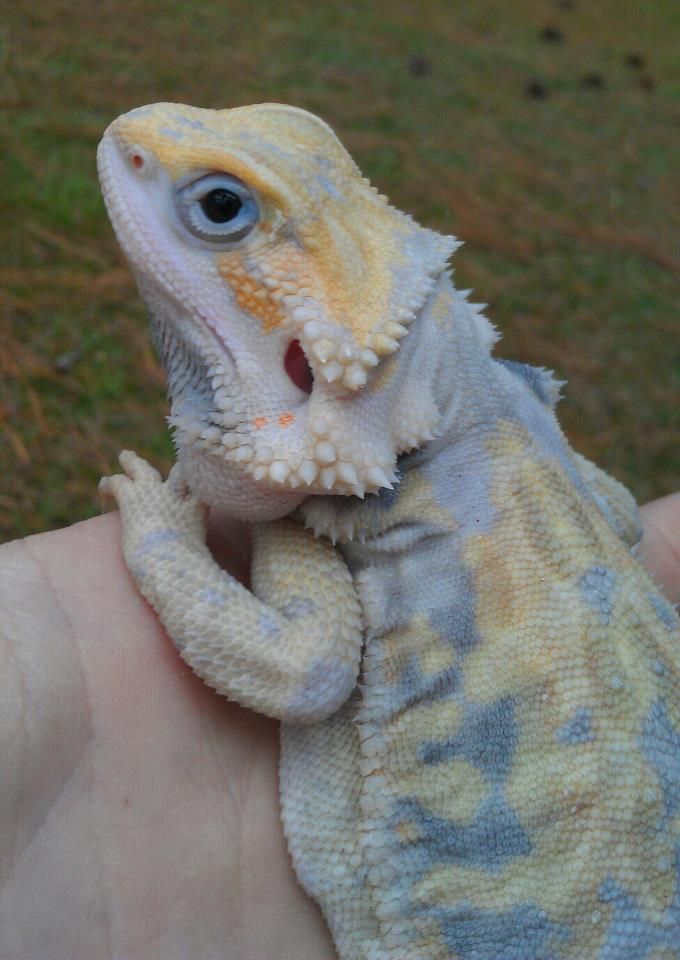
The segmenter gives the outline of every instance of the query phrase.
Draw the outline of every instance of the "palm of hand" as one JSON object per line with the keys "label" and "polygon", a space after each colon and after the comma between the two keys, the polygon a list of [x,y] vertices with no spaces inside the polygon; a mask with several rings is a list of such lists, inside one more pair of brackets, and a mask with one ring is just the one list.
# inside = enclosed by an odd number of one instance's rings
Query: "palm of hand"
{"label": "palm of hand", "polygon": [[43,538],[5,546],[0,601],[5,612],[1,630],[3,670],[0,676],[0,877],[0,955],[25,960],[86,957],[90,960],[187,960],[287,958],[298,960],[328,960],[334,953],[322,920],[293,877],[280,827],[276,775],[278,755],[277,725],[216,697],[184,667],[124,571],[115,514]]}
{"label": "palm of hand", "polygon": [[[327,960],[336,955],[319,913],[298,887],[289,863],[280,827],[276,775],[278,752],[276,724],[216,697],[184,667],[123,567],[118,516],[111,515],[65,530],[2,547],[0,565],[0,907],[0,956],[21,960],[223,960]],[[672,602],[680,595],[680,494],[646,506],[643,556]]]}

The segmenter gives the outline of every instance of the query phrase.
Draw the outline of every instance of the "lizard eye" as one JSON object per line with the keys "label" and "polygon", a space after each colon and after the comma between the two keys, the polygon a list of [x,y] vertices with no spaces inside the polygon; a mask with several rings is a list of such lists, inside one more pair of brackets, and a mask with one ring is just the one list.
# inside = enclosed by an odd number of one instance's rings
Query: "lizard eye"
{"label": "lizard eye", "polygon": [[185,228],[197,238],[212,244],[227,244],[243,239],[253,228],[259,220],[259,210],[253,195],[243,182],[227,174],[220,173],[204,176],[178,190],[175,201],[178,215]]}

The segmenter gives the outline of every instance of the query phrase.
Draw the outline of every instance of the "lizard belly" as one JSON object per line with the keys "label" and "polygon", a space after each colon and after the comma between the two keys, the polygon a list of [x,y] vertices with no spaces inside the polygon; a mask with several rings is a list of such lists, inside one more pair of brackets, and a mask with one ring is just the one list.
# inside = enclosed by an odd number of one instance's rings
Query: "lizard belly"
{"label": "lizard belly", "polygon": [[281,730],[280,788],[283,825],[298,880],[309,895],[319,902],[342,960],[367,960],[372,945],[377,945],[379,931],[367,883],[367,871],[360,845],[360,815],[359,806],[361,785],[359,743],[354,719],[357,709],[356,694],[336,713],[322,722],[306,725],[283,723]]}
{"label": "lizard belly", "polygon": [[383,609],[381,591],[399,611],[390,630],[370,632],[364,659],[363,698],[357,721],[362,752],[361,843],[384,955],[395,960],[499,960],[572,960],[680,957],[680,641],[672,613],[599,514],[566,528],[563,513],[553,532],[563,538],[564,548],[546,557],[527,536],[521,510],[515,510],[486,533],[457,544],[445,537],[409,554],[407,577],[399,562],[371,564],[358,579],[367,610]]}

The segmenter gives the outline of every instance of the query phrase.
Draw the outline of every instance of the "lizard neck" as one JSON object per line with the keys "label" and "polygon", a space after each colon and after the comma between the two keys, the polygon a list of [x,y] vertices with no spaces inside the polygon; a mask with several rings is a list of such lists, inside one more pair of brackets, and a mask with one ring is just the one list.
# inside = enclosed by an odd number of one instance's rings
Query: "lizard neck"
{"label": "lizard neck", "polygon": [[447,275],[436,287],[406,352],[402,375],[405,382],[416,384],[418,391],[430,391],[438,413],[433,439],[400,458],[399,467],[401,475],[425,469],[426,465],[444,460],[449,468],[471,473],[467,480],[474,484],[474,476],[488,456],[489,435],[500,430],[527,438],[526,457],[549,456],[557,458],[572,480],[576,480],[571,453],[554,413],[561,385],[547,370],[492,357],[491,350],[499,335],[482,313],[483,306],[468,303],[467,292],[456,291]]}
{"label": "lizard neck", "polygon": [[497,365],[491,356],[491,348],[499,337],[494,328],[482,313],[483,305],[471,304],[467,298],[468,291],[460,292],[455,289],[448,275],[442,275],[414,329],[403,345],[402,369],[404,380],[416,384],[420,391],[430,391],[439,414],[434,431],[435,438],[417,451],[424,459],[436,456],[441,449],[468,435],[477,425],[488,422],[497,416],[505,403],[504,391],[498,382]]}
{"label": "lizard neck", "polygon": [[[453,518],[457,536],[464,536],[468,518],[486,516],[492,509],[485,479],[492,456],[500,463],[504,449],[512,461],[552,458],[578,489],[584,486],[553,412],[558,387],[549,373],[535,368],[492,358],[491,349],[497,335],[477,306],[468,303],[466,295],[455,290],[448,277],[442,276],[401,348],[399,375],[400,392],[394,400],[408,409],[410,390],[425,398],[438,410],[433,439],[398,458],[399,480],[394,490],[384,490],[360,500],[354,497],[311,497],[300,507],[305,523],[317,533],[347,546],[346,553],[367,558],[373,548],[383,551],[387,531],[401,529],[409,525],[409,546],[434,530],[428,518],[429,504],[447,529],[447,518]],[[389,550],[403,549],[395,543]]]}
{"label": "lizard neck", "polygon": [[448,275],[442,274],[392,362],[397,365],[384,385],[384,390],[389,393],[395,421],[408,419],[415,407],[434,412],[431,422],[433,437],[415,449],[402,454],[397,461],[398,479],[394,490],[385,489],[362,500],[355,497],[312,496],[300,507],[305,523],[317,533],[340,543],[354,539],[355,532],[368,536],[383,529],[384,506],[401,497],[406,476],[419,471],[428,463],[449,455],[459,442],[468,440],[482,428],[497,418],[503,407],[503,389],[496,386],[498,365],[491,359],[490,352],[496,336],[493,326],[481,315],[481,308],[469,303],[466,294],[455,290]]}

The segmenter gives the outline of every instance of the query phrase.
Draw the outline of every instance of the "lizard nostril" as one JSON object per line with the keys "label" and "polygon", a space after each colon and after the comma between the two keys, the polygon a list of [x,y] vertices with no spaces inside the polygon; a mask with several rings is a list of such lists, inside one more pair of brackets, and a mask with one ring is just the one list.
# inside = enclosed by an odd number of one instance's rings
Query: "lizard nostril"
{"label": "lizard nostril", "polygon": [[123,145],[123,151],[128,163],[143,179],[152,176],[154,168],[153,156],[147,149],[137,144],[132,145]]}
{"label": "lizard nostril", "polygon": [[308,394],[311,394],[314,380],[312,370],[299,340],[293,339],[288,347],[284,359],[284,367],[286,372],[291,380],[299,389]]}

